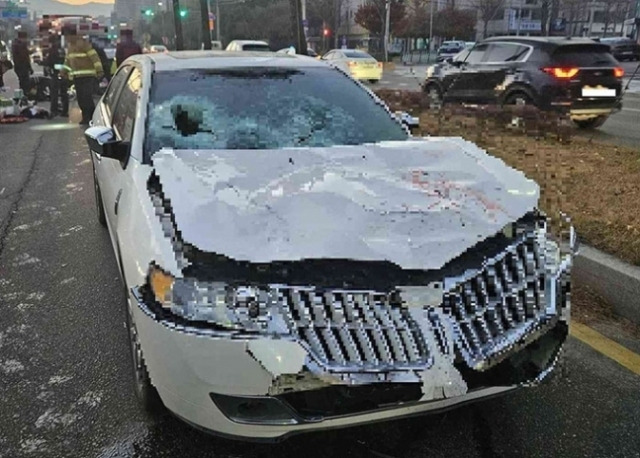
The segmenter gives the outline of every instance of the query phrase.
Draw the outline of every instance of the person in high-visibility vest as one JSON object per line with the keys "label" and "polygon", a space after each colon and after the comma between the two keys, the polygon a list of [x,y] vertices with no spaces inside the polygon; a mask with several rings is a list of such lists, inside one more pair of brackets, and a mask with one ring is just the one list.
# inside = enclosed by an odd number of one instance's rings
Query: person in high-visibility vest
{"label": "person in high-visibility vest", "polygon": [[73,80],[77,96],[78,104],[82,112],[82,116],[81,125],[88,125],[93,115],[95,108],[93,96],[97,83],[97,79],[102,79],[104,72],[100,59],[90,43],[82,37],[77,35],[77,30],[74,26],[64,28],[63,33],[67,42],[67,51],[64,65],[61,74]]}

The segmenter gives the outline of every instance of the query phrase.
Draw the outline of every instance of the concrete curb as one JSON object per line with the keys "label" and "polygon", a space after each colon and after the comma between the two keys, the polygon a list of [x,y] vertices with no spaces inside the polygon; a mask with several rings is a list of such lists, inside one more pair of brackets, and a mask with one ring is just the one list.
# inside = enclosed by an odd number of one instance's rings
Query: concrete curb
{"label": "concrete curb", "polygon": [[582,245],[579,254],[574,260],[574,264],[572,272],[572,277],[575,284],[582,284],[588,286],[599,295],[608,303],[612,305],[615,313],[640,325],[640,268],[626,263],[615,257],[590,247]]}

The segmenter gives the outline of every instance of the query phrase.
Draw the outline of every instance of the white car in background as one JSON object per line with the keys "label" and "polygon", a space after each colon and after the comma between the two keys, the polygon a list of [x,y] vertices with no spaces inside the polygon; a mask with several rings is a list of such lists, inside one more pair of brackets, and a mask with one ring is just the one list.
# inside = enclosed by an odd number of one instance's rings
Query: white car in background
{"label": "white car in background", "polygon": [[[505,392],[543,379],[553,368],[568,331],[572,240],[556,239],[546,230],[545,218],[536,209],[540,188],[521,173],[460,138],[415,138],[372,92],[322,61],[273,53],[191,52],[136,55],[123,62],[98,105],[86,135],[92,159],[98,220],[107,227],[122,278],[137,394],[150,411],[162,405],[192,425],[230,437],[269,440],[302,432],[350,426],[435,411]],[[119,319],[120,306],[114,303],[114,318]]]}
{"label": "white car in background", "polygon": [[228,51],[251,51],[268,52],[272,52],[267,42],[263,41],[253,40],[232,40],[228,45],[225,50]]}
{"label": "white car in background", "polygon": [[328,62],[342,69],[355,79],[360,80],[365,80],[374,83],[378,82],[382,77],[383,71],[383,64],[367,53],[363,51],[354,49],[334,49],[321,56],[321,60]]}

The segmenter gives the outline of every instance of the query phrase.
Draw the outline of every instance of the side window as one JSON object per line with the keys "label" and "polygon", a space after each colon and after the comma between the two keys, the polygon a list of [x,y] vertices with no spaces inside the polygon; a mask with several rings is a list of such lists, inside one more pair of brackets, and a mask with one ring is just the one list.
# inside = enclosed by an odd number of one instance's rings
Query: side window
{"label": "side window", "polygon": [[324,60],[331,60],[335,54],[335,53],[336,52],[332,51],[326,54],[321,58]]}
{"label": "side window", "polygon": [[484,62],[516,62],[522,60],[527,53],[529,49],[527,46],[520,45],[509,43],[491,43],[484,58]]}
{"label": "side window", "polygon": [[484,44],[480,44],[482,45],[475,46],[470,52],[465,62],[469,64],[478,64],[482,62],[486,52],[488,45]]}
{"label": "side window", "polygon": [[120,139],[125,142],[130,142],[132,138],[134,125],[136,118],[136,110],[138,98],[141,88],[141,73],[137,68],[133,68],[128,79],[124,85],[115,110],[112,121],[112,125]]}
{"label": "side window", "polygon": [[471,51],[470,49],[466,49],[458,54],[454,57],[454,61],[459,62],[466,62],[468,58]]}
{"label": "side window", "polygon": [[131,71],[131,66],[127,66],[120,68],[113,78],[110,84],[107,89],[103,100],[108,109],[110,115],[113,114],[115,105],[117,100],[117,96],[124,83],[127,79]]}

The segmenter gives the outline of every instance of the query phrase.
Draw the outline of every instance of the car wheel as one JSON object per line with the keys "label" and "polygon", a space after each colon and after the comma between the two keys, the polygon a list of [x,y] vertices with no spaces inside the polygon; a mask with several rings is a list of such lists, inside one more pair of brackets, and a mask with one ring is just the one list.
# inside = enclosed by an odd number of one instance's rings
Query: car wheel
{"label": "car wheel", "polygon": [[[524,106],[533,104],[533,100],[526,94],[521,92],[517,92],[509,95],[505,100],[504,105],[511,105]],[[523,119],[519,116],[514,115],[511,120],[511,126],[521,126],[523,123]]]}
{"label": "car wheel", "polygon": [[582,129],[593,129],[597,128],[601,126],[605,123],[608,118],[608,115],[598,116],[590,119],[584,120],[576,120],[574,121],[577,126]]}
{"label": "car wheel", "polygon": [[369,82],[371,84],[375,84],[379,82],[379,80],[375,79],[370,79]]}
{"label": "car wheel", "polygon": [[434,109],[440,109],[443,104],[443,98],[441,92],[435,84],[431,84],[427,86],[426,85],[425,90],[426,96],[429,104],[429,108]]}
{"label": "car wheel", "polygon": [[143,407],[146,412],[152,414],[157,414],[162,410],[163,404],[156,389],[152,384],[147,370],[135,325],[132,318],[132,314],[129,306],[128,295],[125,287],[126,307],[126,325],[128,332],[133,365],[134,376],[135,392]]}
{"label": "car wheel", "polygon": [[95,168],[93,171],[94,187],[95,201],[96,205],[97,217],[98,221],[102,226],[107,227],[105,212],[102,199],[101,192],[95,172]]}

